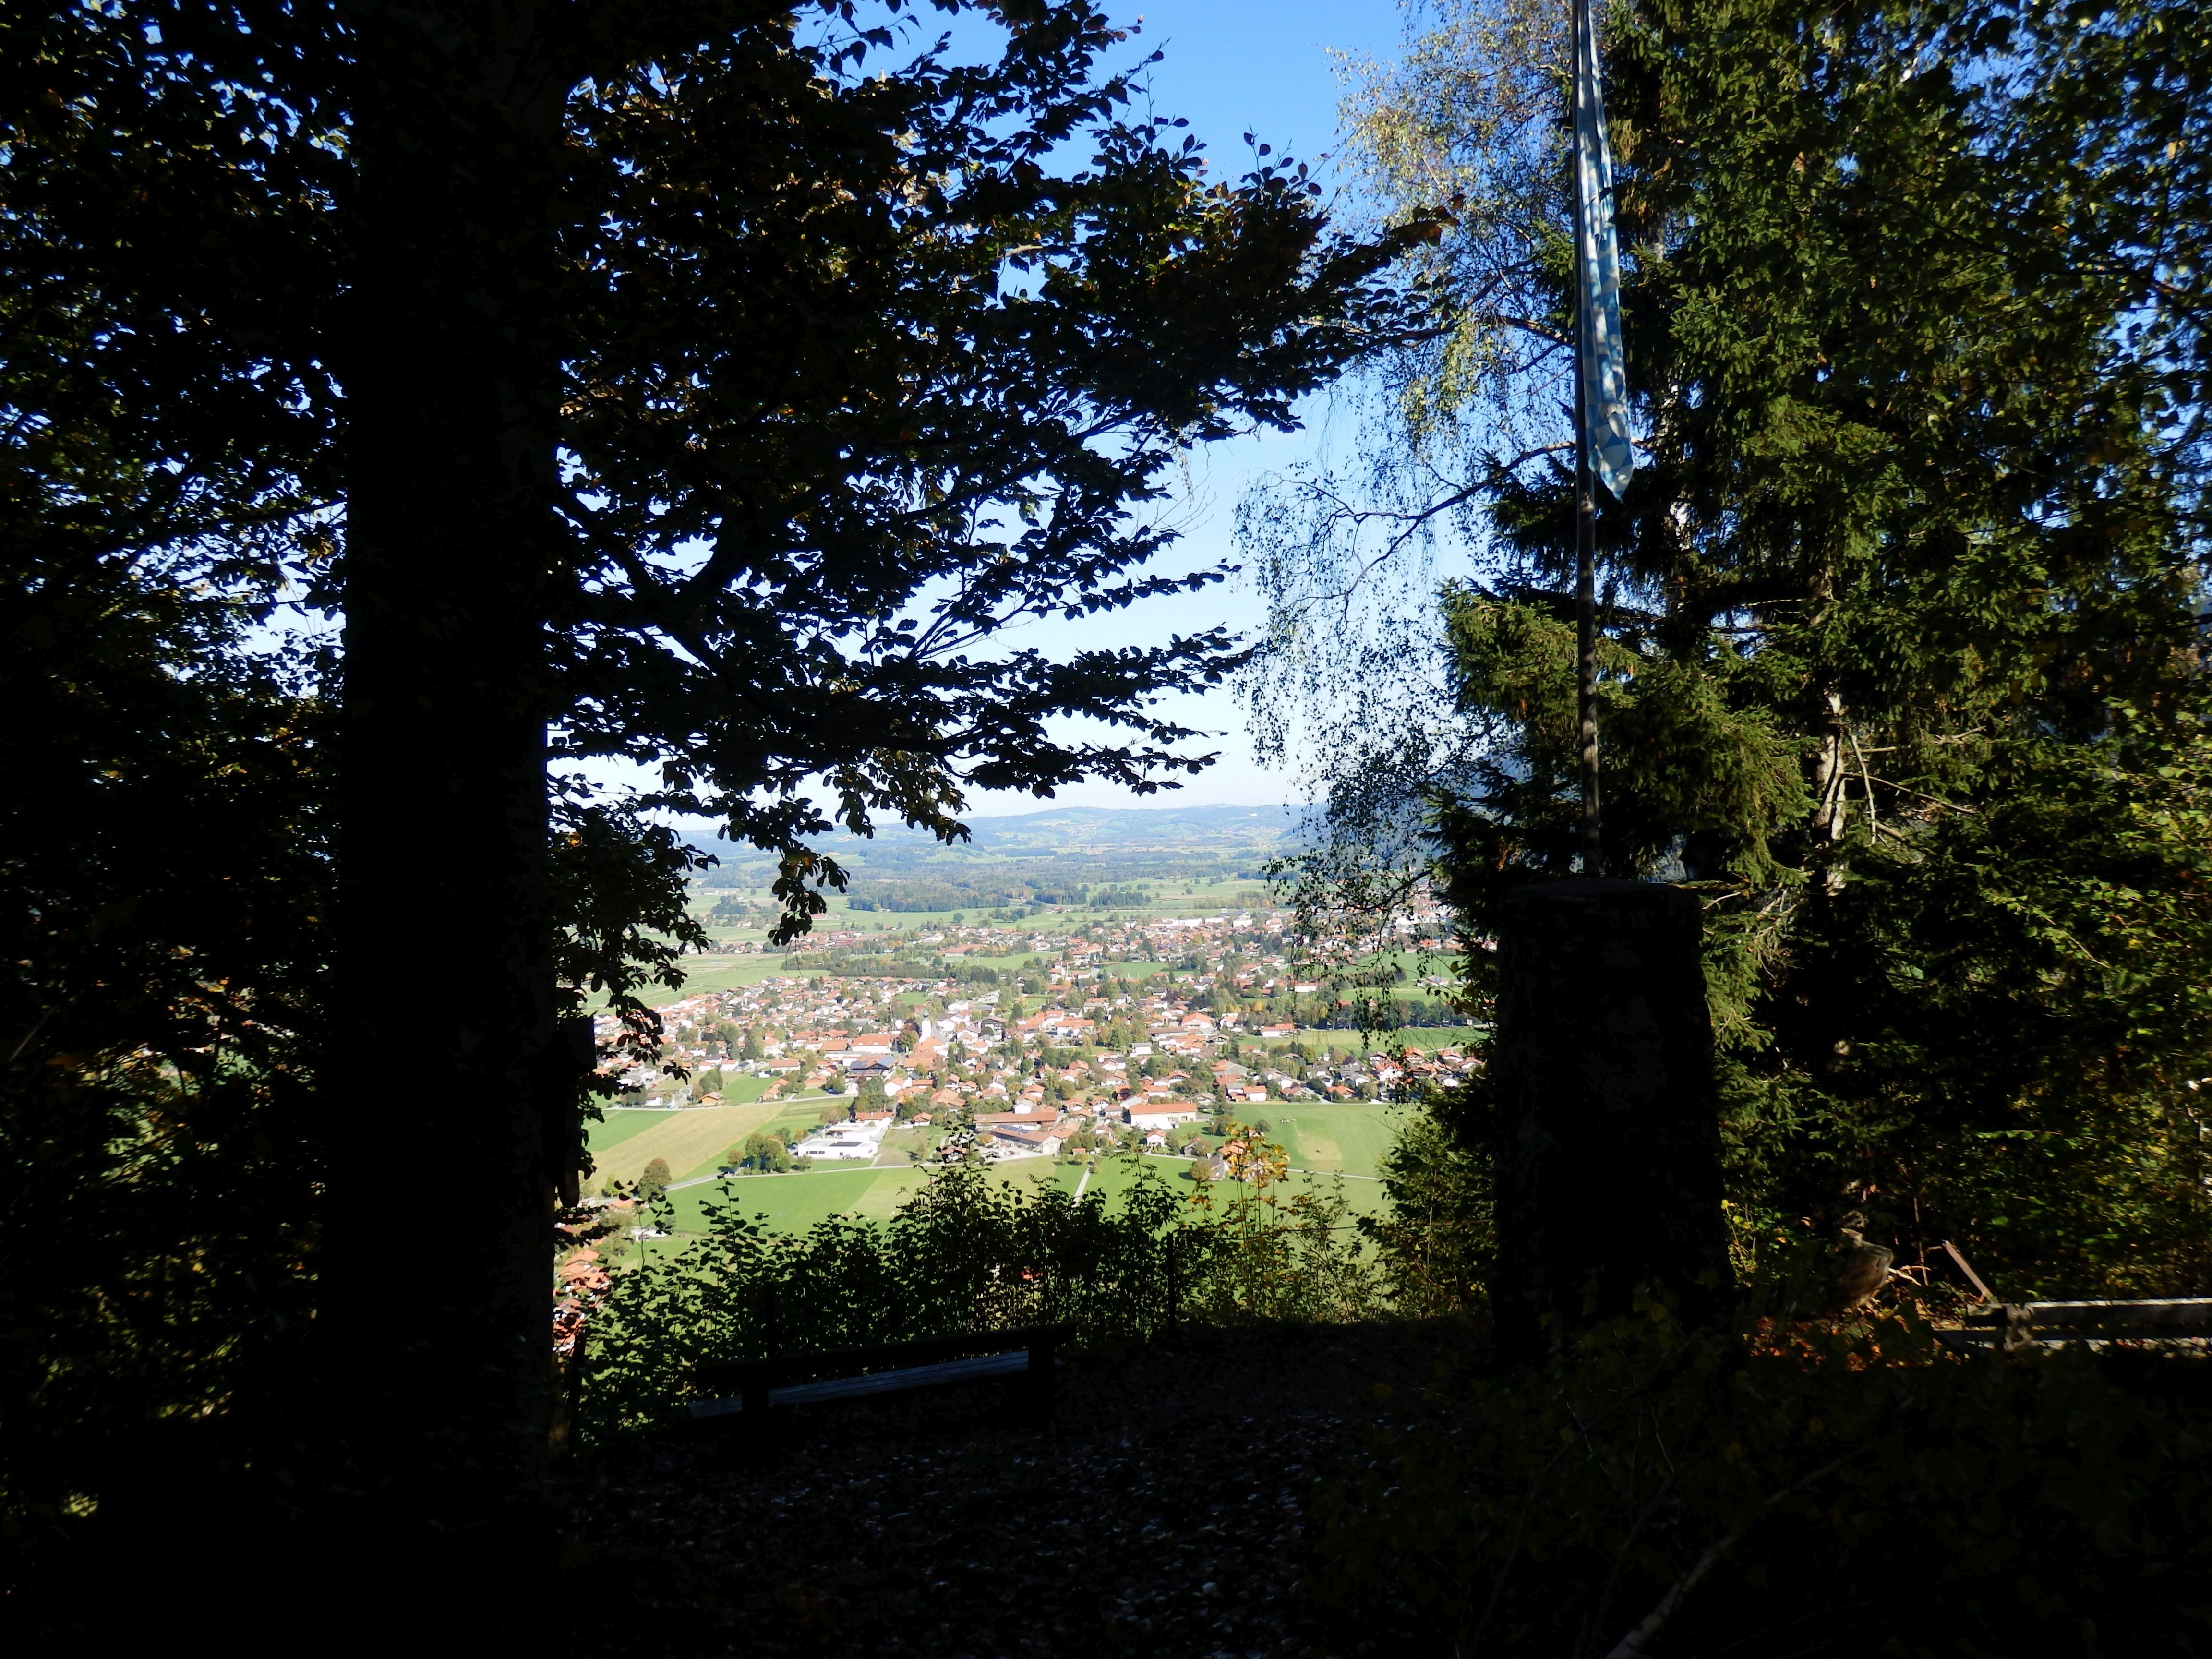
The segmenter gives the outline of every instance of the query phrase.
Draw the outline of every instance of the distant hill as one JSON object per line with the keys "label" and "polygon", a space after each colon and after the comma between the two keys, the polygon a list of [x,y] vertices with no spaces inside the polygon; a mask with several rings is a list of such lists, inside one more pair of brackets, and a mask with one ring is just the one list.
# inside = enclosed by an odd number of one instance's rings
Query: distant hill
{"label": "distant hill", "polygon": [[[860,873],[878,877],[948,874],[957,866],[1036,885],[1249,872],[1296,842],[1307,808],[1210,805],[1139,808],[1049,807],[1026,814],[970,817],[971,840],[949,848],[905,825],[884,826],[872,841],[842,834],[823,839],[823,849]],[[703,825],[693,825],[694,843],[722,860],[708,884],[750,885],[768,879],[766,860],[754,848],[726,843]]]}
{"label": "distant hill", "polygon": [[1293,837],[1304,810],[1287,806],[1197,805],[1155,808],[1055,808],[1018,816],[976,818],[969,821],[976,848],[1030,854],[1133,848],[1274,847]]}

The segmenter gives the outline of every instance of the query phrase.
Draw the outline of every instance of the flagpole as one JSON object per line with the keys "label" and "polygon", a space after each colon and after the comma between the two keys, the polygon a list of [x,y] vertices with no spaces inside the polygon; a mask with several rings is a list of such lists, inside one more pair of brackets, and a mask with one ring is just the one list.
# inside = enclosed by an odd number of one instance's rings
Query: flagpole
{"label": "flagpole", "polygon": [[1580,851],[1582,873],[1593,877],[1601,874],[1600,823],[1599,749],[1596,714],[1597,650],[1595,606],[1595,507],[1588,381],[1592,356],[1593,322],[1583,246],[1588,204],[1583,200],[1584,175],[1580,143],[1583,54],[1585,49],[1585,31],[1592,27],[1588,0],[1573,0],[1575,71],[1570,78],[1575,142],[1571,157],[1574,182],[1577,341],[1575,383],[1576,452],[1576,608],[1577,641],[1577,755],[1581,795]]}

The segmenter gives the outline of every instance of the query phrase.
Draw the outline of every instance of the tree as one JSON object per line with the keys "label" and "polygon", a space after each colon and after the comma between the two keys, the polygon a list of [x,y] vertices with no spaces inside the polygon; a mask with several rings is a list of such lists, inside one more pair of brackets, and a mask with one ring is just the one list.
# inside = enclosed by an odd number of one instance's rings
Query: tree
{"label": "tree", "polygon": [[[311,1260],[321,1128],[314,1093],[327,1034],[328,899],[327,703],[301,692],[300,665],[247,648],[252,619],[187,552],[165,547],[161,471],[57,419],[42,459],[20,427],[0,439],[0,629],[10,787],[1,799],[0,1158],[58,1247],[31,1251],[0,1286],[0,1313],[15,1335],[0,1362],[0,1518],[40,1571],[38,1542],[67,1532],[74,1493],[122,1508],[179,1474],[176,1455],[220,1455],[204,1437],[162,1433],[162,1423],[198,1423],[215,1402],[268,1389],[314,1304]],[[21,331],[14,333],[0,403],[29,404]],[[9,1571],[10,1593],[35,1589]]]}
{"label": "tree", "polygon": [[[1802,1216],[1863,1206],[1906,1249],[1958,1237],[2021,1292],[2166,1288],[2202,1282],[2207,1234],[2200,1109],[2184,1084],[2209,1062],[2199,994],[2212,949],[2200,832],[2209,775],[2195,318],[2186,233],[2165,213],[2177,180],[2166,49],[2148,8],[2046,34],[1998,9],[1887,4],[1840,15],[1778,2],[1717,15],[1662,2],[1615,13],[1607,46],[1631,372],[1649,436],[1628,499],[1601,512],[1607,871],[1689,882],[1705,896],[1737,1201],[1749,1244]],[[1547,392],[1565,326],[1554,23],[1518,3],[1462,7],[1367,94],[1363,137],[1400,212],[1449,196],[1458,222],[1430,261],[1437,326],[1393,371],[1398,444],[1364,499],[1311,488],[1303,564],[1283,543],[1282,626],[1312,615],[1356,547],[1387,561],[1454,524],[1482,550],[1481,577],[1445,592],[1434,663],[1442,708],[1418,685],[1375,721],[1334,799],[1345,857],[1313,871],[1370,914],[1425,877],[1449,882],[1475,940],[1504,887],[1574,867],[1572,635],[1559,585],[1572,541]],[[1479,1087],[1446,1114],[1470,1138],[1483,1133]],[[1485,1004],[1488,957],[1474,950],[1466,997]]]}
{"label": "tree", "polygon": [[787,1148],[781,1137],[770,1130],[753,1131],[740,1146],[733,1146],[726,1156],[726,1161],[731,1164],[763,1173],[781,1172],[793,1167]]}
{"label": "tree", "polygon": [[671,1169],[665,1158],[655,1157],[648,1162],[640,1177],[637,1190],[641,1201],[648,1203],[662,1195],[665,1191],[672,1177]]}
{"label": "tree", "polygon": [[[332,366],[302,344],[331,337],[336,302],[326,236],[344,148],[311,87],[337,72],[329,18],[305,7],[266,31],[188,7],[125,19],[62,7],[9,14],[8,58],[25,70],[0,97],[7,210],[0,215],[0,483],[9,702],[22,717],[6,738],[16,791],[0,820],[0,906],[11,949],[0,985],[0,1150],[63,1217],[72,1243],[11,1275],[5,1294],[15,1343],[0,1373],[8,1434],[0,1496],[12,1536],[64,1537],[71,1505],[112,1517],[216,1466],[257,1470],[223,1495],[241,1505],[268,1480],[314,1488],[295,1451],[312,1430],[276,1421],[330,1284],[319,1269],[331,1159],[382,1164],[376,1114],[328,1137],[337,704],[331,654],[291,629],[283,577],[329,570],[340,480]],[[607,991],[634,1047],[656,1026],[635,990],[659,978],[690,938],[681,912],[688,862],[668,832],[564,789],[548,808],[552,973],[563,987]],[[573,1109],[551,1122],[574,1180],[582,1146]]]}
{"label": "tree", "polygon": [[[455,1083],[452,1158],[481,1214],[384,1364],[362,1370],[336,1488],[407,1475],[467,1444],[478,1475],[430,1487],[463,1511],[533,1462],[543,1413],[544,1238],[552,1195],[579,1158],[576,955],[611,939],[647,951],[656,927],[608,901],[564,931],[564,856],[588,864],[622,840],[615,818],[550,787],[548,760],[610,753],[662,763],[661,806],[712,812],[781,860],[787,939],[844,878],[808,838],[888,813],[955,839],[964,787],[1052,788],[1095,773],[1146,787],[1194,765],[1147,699],[1218,677],[1227,641],[1208,632],[1150,650],[1091,649],[1062,664],[989,642],[1030,615],[1097,613],[1215,580],[1145,571],[1169,539],[1137,516],[1182,447],[1251,424],[1287,426],[1291,401],[1362,349],[1395,240],[1329,240],[1297,166],[1272,160],[1240,184],[1215,183],[1167,126],[1123,118],[1129,83],[1096,67],[1121,39],[1081,2],[983,12],[1002,49],[964,62],[828,10],[817,32],[785,12],[714,4],[335,9],[249,3],[222,10],[51,8],[11,42],[11,59],[40,66],[10,112],[10,268],[82,337],[32,391],[28,471],[53,477],[51,421],[81,416],[169,501],[189,502],[257,596],[297,575],[345,623],[330,834],[337,886],[332,1040],[350,1055],[380,1053],[393,988],[420,983],[424,941],[437,939],[442,988],[410,1030],[414,1054]],[[328,1168],[318,1295],[351,1304],[381,1284],[380,1159],[337,1157]],[[336,1120],[372,1121],[384,1085],[371,1066],[323,1081]],[[639,828],[636,896],[663,893],[681,845]],[[1060,743],[1048,723],[1066,714],[1120,726],[1128,741]],[[125,544],[139,529],[112,490],[88,511]]]}

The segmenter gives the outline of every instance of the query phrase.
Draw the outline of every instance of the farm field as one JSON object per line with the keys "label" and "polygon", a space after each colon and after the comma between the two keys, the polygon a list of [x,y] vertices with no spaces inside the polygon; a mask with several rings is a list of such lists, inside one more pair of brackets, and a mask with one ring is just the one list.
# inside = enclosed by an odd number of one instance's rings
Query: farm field
{"label": "farm field", "polygon": [[[1048,933],[1067,933],[1088,924],[1118,918],[1159,920],[1197,913],[1210,915],[1252,908],[1255,902],[1267,902],[1267,890],[1247,878],[1225,878],[1212,880],[1144,881],[1146,897],[1140,904],[1058,904],[1036,915],[991,925],[1021,927]],[[854,910],[846,897],[830,895],[827,910],[816,924],[821,932],[912,933],[987,922],[993,907],[974,905],[963,910],[910,911]],[[761,939],[765,926],[709,921],[708,933],[718,941]],[[754,965],[751,979],[778,972],[783,952],[771,948],[757,956],[737,959]],[[720,890],[763,907],[771,901],[766,889]]]}
{"label": "farm field", "polygon": [[707,1232],[706,1204],[720,1206],[734,1200],[746,1214],[762,1214],[769,1232],[798,1233],[831,1214],[854,1212],[874,1218],[886,1217],[907,1191],[920,1184],[921,1176],[864,1168],[847,1170],[817,1170],[796,1174],[744,1176],[682,1188],[668,1195],[674,1207],[673,1228],[678,1234]]}
{"label": "farm field", "polygon": [[630,1138],[668,1121],[672,1114],[665,1110],[606,1107],[603,1121],[586,1124],[586,1142],[596,1161],[604,1163],[604,1154]]}
{"label": "farm field", "polygon": [[[756,1103],[670,1110],[613,1109],[604,1124],[592,1125],[587,1142],[597,1167],[591,1181],[594,1187],[610,1178],[634,1182],[653,1158],[664,1158],[675,1180],[714,1165],[725,1150],[784,1111],[784,1103]],[[653,1120],[637,1128],[630,1125],[638,1119]]]}
{"label": "farm field", "polygon": [[685,956],[682,960],[684,981],[679,988],[653,987],[642,999],[652,1007],[665,1007],[704,991],[729,989],[756,984],[765,978],[784,975],[781,954]]}

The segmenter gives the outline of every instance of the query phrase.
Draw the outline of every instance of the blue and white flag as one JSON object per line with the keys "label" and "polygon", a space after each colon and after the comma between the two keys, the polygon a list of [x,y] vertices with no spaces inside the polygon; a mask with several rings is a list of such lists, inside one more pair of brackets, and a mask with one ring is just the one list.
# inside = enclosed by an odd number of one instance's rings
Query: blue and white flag
{"label": "blue and white flag", "polygon": [[1616,499],[1624,497],[1636,462],[1629,433],[1625,357],[1620,317],[1618,252],[1613,218],[1613,170],[1602,106],[1600,65],[1590,0],[1576,0],[1574,99],[1577,179],[1578,361],[1586,442],[1593,471]]}

